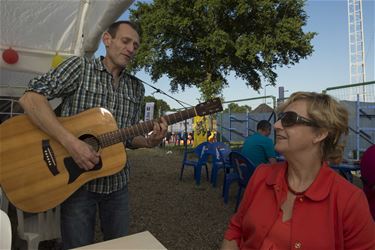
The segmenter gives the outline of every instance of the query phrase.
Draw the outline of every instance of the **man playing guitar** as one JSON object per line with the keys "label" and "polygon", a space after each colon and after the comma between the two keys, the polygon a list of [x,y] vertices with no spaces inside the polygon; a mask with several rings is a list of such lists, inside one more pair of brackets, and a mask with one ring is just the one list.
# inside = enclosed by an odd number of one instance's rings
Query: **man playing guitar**
{"label": "man playing guitar", "polygon": [[[126,73],[125,68],[137,52],[140,41],[139,35],[134,25],[127,21],[119,21],[112,24],[104,34],[102,39],[106,49],[106,56],[92,60],[82,57],[72,57],[66,60],[55,69],[30,81],[28,89],[20,100],[21,105],[34,124],[61,144],[68,152],[76,164],[85,171],[91,171],[100,161],[100,153],[93,149],[90,145],[79,139],[63,126],[54,113],[48,101],[55,98],[62,98],[61,116],[72,116],[94,107],[103,107],[112,113],[120,128],[131,126],[139,121],[141,103],[144,96],[144,87],[139,79]],[[64,249],[69,249],[93,243],[97,206],[99,209],[99,213],[104,240],[108,240],[126,235],[128,230],[129,218],[127,183],[129,179],[129,165],[117,173],[92,180],[76,191],[66,200],[61,204],[61,224],[62,240]],[[167,121],[163,118],[158,122],[154,122],[153,131],[147,138],[143,136],[136,136],[126,141],[126,147],[130,148],[153,147],[159,144],[165,136],[167,131]]]}

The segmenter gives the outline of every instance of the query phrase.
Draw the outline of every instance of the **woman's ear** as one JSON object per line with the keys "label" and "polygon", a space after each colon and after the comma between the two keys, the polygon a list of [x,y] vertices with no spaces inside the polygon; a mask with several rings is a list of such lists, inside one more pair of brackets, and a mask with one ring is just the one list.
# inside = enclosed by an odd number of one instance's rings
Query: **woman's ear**
{"label": "woman's ear", "polygon": [[319,143],[325,139],[328,135],[328,131],[325,129],[318,129],[315,134],[315,135],[313,139],[313,143]]}

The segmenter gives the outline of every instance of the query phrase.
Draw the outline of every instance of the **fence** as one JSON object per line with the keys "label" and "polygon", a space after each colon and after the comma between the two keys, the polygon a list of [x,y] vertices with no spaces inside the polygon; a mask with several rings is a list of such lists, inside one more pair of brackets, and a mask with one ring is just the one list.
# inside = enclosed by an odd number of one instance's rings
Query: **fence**
{"label": "fence", "polygon": [[[257,123],[261,120],[268,120],[272,123],[275,122],[274,110],[276,103],[276,98],[273,96],[263,96],[261,97],[250,98],[228,101],[223,103],[225,108],[226,104],[228,107],[221,113],[217,115],[217,125],[218,135],[217,137],[218,141],[221,141],[234,143],[239,142],[243,142],[244,138],[254,133],[256,130]],[[232,112],[232,111],[229,107],[229,103],[241,103],[242,106],[245,105],[255,109],[249,110],[245,113]],[[269,106],[269,104],[273,106]]]}
{"label": "fence", "polygon": [[339,100],[344,101],[357,101],[357,96],[359,96],[359,101],[362,102],[375,102],[375,81],[371,81],[367,82],[347,85],[345,85],[337,86],[328,88],[322,92],[333,96]]}
{"label": "fence", "polygon": [[370,81],[368,82],[339,86],[328,88],[323,91],[339,100],[344,105],[345,105],[349,112],[349,125],[350,129],[344,154],[344,158],[349,158],[360,159],[361,152],[365,151],[369,146],[375,143],[375,81]]}

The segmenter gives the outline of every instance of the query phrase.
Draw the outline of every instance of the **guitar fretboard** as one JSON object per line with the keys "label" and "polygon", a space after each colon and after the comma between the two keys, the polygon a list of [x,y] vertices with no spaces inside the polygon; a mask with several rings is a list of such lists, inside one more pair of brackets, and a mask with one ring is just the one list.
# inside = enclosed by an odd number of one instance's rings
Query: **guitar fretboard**
{"label": "guitar fretboard", "polygon": [[[160,122],[161,118],[144,122],[125,128],[103,134],[97,137],[100,142],[100,146],[104,148],[112,145],[118,143],[126,141],[126,140],[140,135],[144,135],[148,133],[153,130],[154,122]],[[194,107],[183,111],[164,116],[163,117],[169,125],[191,118],[197,115]]]}

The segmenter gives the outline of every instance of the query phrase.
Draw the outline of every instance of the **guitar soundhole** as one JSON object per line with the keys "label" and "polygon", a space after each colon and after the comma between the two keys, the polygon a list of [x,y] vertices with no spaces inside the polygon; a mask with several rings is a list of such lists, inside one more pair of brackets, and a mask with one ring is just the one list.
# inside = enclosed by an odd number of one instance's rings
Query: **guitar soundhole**
{"label": "guitar soundhole", "polygon": [[100,147],[100,143],[98,139],[94,136],[89,134],[86,134],[82,135],[78,138],[80,139],[88,144],[97,152],[99,151]]}

